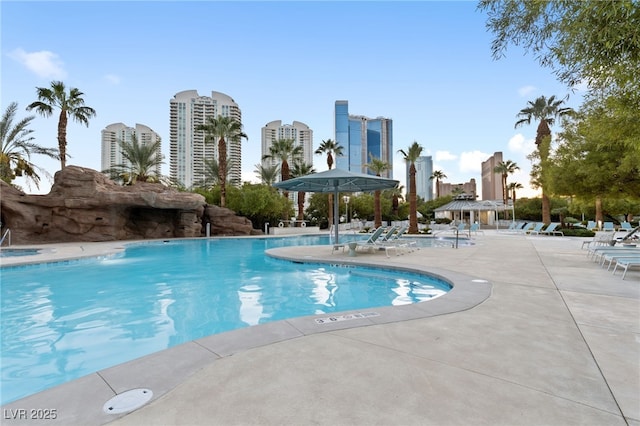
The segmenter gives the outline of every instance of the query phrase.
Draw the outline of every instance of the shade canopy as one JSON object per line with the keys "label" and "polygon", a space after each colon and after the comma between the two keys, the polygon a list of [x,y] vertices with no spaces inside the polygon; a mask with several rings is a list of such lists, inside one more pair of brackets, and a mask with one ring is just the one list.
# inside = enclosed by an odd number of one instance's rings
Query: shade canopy
{"label": "shade canopy", "polygon": [[[334,193],[336,201],[340,192],[365,192],[378,190],[395,188],[400,182],[395,180],[371,175],[347,171],[335,168],[322,172],[310,174],[274,184],[273,186],[280,189],[290,191],[316,192],[325,193]],[[334,242],[338,244],[338,201],[334,202],[334,233],[335,237]]]}

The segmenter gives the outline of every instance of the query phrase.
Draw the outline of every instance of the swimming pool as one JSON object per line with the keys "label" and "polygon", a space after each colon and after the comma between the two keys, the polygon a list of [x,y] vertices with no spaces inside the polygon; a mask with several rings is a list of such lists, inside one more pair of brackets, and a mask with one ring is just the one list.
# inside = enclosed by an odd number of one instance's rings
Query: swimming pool
{"label": "swimming pool", "polygon": [[0,257],[8,257],[25,256],[38,254],[41,251],[38,249],[33,249],[29,248],[25,249],[21,248],[2,248],[0,251]]}
{"label": "swimming pool", "polygon": [[120,363],[205,336],[248,326],[295,317],[425,301],[446,293],[450,288],[448,283],[423,275],[369,268],[342,267],[320,264],[300,264],[265,257],[264,250],[282,246],[328,244],[327,237],[281,238],[206,239],[142,243],[129,246],[125,252],[117,255],[48,264],[2,268],[1,298],[2,370],[2,404]]}

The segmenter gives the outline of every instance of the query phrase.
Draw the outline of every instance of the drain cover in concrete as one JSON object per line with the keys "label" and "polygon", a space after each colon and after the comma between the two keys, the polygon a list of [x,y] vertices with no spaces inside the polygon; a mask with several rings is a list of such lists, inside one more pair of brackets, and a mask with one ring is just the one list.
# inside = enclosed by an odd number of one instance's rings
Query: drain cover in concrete
{"label": "drain cover in concrete", "polygon": [[129,390],[115,396],[105,403],[103,407],[104,412],[110,414],[116,414],[130,412],[146,404],[153,396],[153,392],[149,389],[144,389],[135,389]]}

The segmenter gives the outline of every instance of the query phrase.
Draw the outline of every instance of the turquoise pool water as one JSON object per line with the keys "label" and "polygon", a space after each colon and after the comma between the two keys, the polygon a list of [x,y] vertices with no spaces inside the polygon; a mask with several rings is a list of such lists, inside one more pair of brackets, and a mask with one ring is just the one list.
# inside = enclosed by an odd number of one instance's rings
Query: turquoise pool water
{"label": "turquoise pool water", "polygon": [[327,237],[207,239],[142,243],[129,246],[124,253],[112,256],[29,266],[1,268],[2,404],[126,361],[209,335],[267,322],[302,316],[420,302],[442,295],[450,289],[448,284],[429,276],[369,268],[340,267],[321,264],[302,264],[267,258],[264,249],[289,245],[329,244]]}

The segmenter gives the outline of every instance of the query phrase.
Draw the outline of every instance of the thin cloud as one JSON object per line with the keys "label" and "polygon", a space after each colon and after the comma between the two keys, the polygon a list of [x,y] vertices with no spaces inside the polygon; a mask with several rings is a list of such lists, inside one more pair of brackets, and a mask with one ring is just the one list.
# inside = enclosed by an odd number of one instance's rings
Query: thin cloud
{"label": "thin cloud", "polygon": [[535,139],[526,139],[523,134],[519,133],[509,139],[508,144],[508,148],[510,152],[523,154],[527,155],[531,153],[535,148]]}
{"label": "thin cloud", "polygon": [[492,155],[476,150],[474,151],[466,152],[462,152],[460,156],[459,166],[459,170],[464,173],[474,172],[479,173],[481,172],[481,163],[486,160]]}
{"label": "thin cloud", "polygon": [[58,55],[49,51],[27,52],[20,48],[17,48],[8,54],[8,56],[23,65],[30,71],[34,73],[39,77],[48,78],[62,79],[66,77],[67,73],[64,69],[64,63],[60,60]]}
{"label": "thin cloud", "polygon": [[436,151],[434,160],[437,161],[452,161],[457,159],[458,157],[448,151]]}
{"label": "thin cloud", "polygon": [[536,86],[528,85],[526,86],[524,86],[518,89],[518,94],[522,97],[528,96],[529,95],[537,90]]}
{"label": "thin cloud", "polygon": [[122,79],[118,76],[114,74],[108,74],[104,76],[104,79],[109,83],[116,85],[120,84],[121,80]]}

